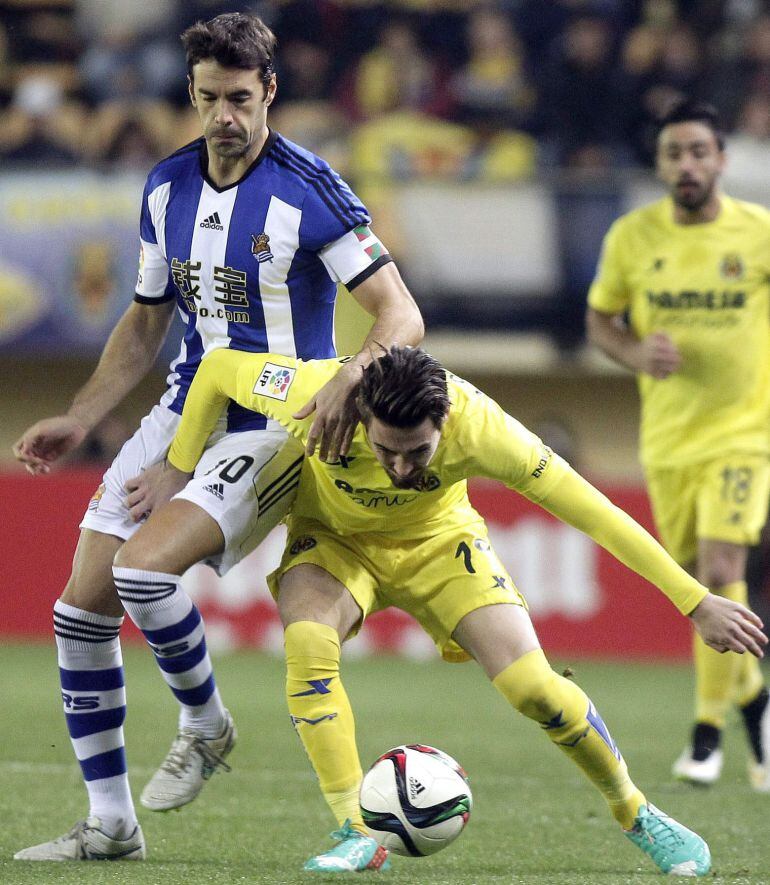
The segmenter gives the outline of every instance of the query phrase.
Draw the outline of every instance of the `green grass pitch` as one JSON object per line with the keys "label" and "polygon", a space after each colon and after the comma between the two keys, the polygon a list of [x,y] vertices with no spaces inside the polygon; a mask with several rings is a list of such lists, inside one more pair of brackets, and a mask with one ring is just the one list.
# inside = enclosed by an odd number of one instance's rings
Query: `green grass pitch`
{"label": "green grass pitch", "polygon": [[[51,646],[5,644],[0,650],[3,696],[0,724],[0,881],[4,883],[191,883],[299,883],[340,878],[301,872],[304,859],[327,846],[334,823],[320,796],[302,748],[284,710],[282,661],[262,655],[241,652],[215,660],[219,685],[241,731],[230,774],[217,774],[197,801],[180,812],[158,814],[138,809],[149,849],[146,863],[100,864],[19,863],[11,859],[15,850],[62,833],[85,812],[85,798],[64,726],[55,679],[55,652]],[[459,759],[469,773],[476,803],[468,827],[459,840],[443,852],[426,859],[395,858],[392,870],[381,877],[397,885],[484,885],[494,883],[537,885],[627,885],[656,882],[660,874],[620,833],[597,794],[533,724],[509,710],[476,666],[382,659],[343,661],[343,676],[357,716],[359,746],[365,767],[391,745],[419,741],[437,746]],[[726,764],[722,782],[706,791],[670,782],[669,766],[684,744],[691,710],[691,674],[687,667],[558,661],[556,667],[568,665],[599,708],[625,756],[634,779],[652,801],[705,836],[713,849],[714,873],[708,881],[734,885],[770,883],[770,797],[751,793],[745,773],[746,746],[738,721],[731,721],[725,734]],[[146,649],[127,649],[126,662],[129,713],[126,730],[133,791],[137,794],[168,748],[174,732],[175,706]]]}

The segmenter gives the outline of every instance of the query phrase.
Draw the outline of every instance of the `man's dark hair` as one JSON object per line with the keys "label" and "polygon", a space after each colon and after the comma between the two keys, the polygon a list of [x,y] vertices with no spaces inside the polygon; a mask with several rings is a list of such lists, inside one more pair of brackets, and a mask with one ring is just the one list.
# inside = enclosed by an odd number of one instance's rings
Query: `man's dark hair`
{"label": "man's dark hair", "polygon": [[188,73],[192,81],[194,65],[203,60],[212,59],[224,67],[259,70],[262,83],[267,87],[274,72],[274,58],[277,42],[276,37],[260,18],[254,15],[236,12],[222,14],[206,22],[200,21],[188,28],[181,36],[186,55]]}
{"label": "man's dark hair", "polygon": [[445,369],[423,349],[393,346],[383,355],[373,360],[364,371],[357,401],[361,417],[366,425],[373,416],[386,424],[401,428],[413,428],[429,418],[436,428],[440,428],[448,413],[450,404]]}
{"label": "man's dark hair", "polygon": [[712,130],[720,150],[724,150],[725,144],[725,137],[719,118],[719,113],[713,105],[687,98],[681,100],[672,106],[668,111],[658,122],[658,136],[664,128],[670,125],[689,122],[696,122],[704,124]]}

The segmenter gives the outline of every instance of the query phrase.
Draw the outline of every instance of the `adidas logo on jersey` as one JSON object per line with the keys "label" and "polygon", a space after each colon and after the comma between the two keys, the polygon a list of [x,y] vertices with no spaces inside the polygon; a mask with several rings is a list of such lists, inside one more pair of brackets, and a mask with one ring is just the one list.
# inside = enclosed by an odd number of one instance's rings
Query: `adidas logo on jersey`
{"label": "adidas logo on jersey", "polygon": [[222,483],[212,483],[212,484],[204,486],[204,490],[209,492],[219,499],[219,500],[223,500],[224,496],[224,487]]}
{"label": "adidas logo on jersey", "polygon": [[219,231],[223,231],[224,229],[217,211],[200,223],[199,227],[203,228],[207,228]]}

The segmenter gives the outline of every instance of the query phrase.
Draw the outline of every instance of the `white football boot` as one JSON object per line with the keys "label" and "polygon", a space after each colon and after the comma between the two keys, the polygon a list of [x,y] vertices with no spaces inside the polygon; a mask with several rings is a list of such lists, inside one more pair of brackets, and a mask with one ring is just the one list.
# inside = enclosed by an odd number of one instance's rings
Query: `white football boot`
{"label": "white football boot", "polygon": [[14,859],[30,861],[97,861],[144,860],[146,855],[145,844],[141,828],[138,824],[129,837],[123,840],[113,838],[101,829],[101,821],[95,817],[91,817],[77,823],[70,832],[49,842],[42,843],[20,851],[14,855]]}
{"label": "white football boot", "polygon": [[226,772],[232,770],[223,760],[231,751],[237,738],[237,732],[230,712],[225,710],[227,719],[223,734],[216,738],[206,739],[194,730],[186,728],[181,729],[164,761],[143,790],[140,801],[143,806],[154,811],[165,811],[180,807],[194,800],[217,768],[223,768]]}
{"label": "white football boot", "polygon": [[708,786],[716,782],[719,778],[722,770],[724,758],[722,750],[714,749],[704,761],[697,761],[692,758],[692,749],[688,746],[674,763],[672,767],[672,774],[676,779],[698,785]]}

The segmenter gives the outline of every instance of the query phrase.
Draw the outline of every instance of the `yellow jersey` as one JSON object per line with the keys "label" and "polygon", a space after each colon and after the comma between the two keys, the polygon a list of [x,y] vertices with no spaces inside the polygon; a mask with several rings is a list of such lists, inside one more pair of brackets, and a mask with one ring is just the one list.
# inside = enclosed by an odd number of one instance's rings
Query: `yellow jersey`
{"label": "yellow jersey", "polygon": [[[368,443],[364,426],[358,425],[347,455],[329,464],[315,457],[305,458],[293,514],[319,521],[338,534],[387,534],[388,538],[415,540],[478,523],[481,519],[468,500],[466,480],[473,475],[499,480],[591,537],[627,565],[659,587],[683,613],[689,614],[706,595],[706,589],[676,565],[649,534],[575,472],[570,466],[502,408],[467,382],[447,372],[450,407],[435,454],[424,473],[420,489],[396,489]],[[346,359],[304,361],[273,354],[256,354],[220,348],[203,358],[187,396],[181,420],[167,457],[170,463],[181,471],[192,472],[228,399],[280,422],[290,434],[306,442],[313,416],[300,421],[292,417],[339,369]]]}
{"label": "yellow jersey", "polygon": [[641,404],[640,455],[646,467],[679,467],[716,457],[728,451],[770,452],[770,213],[764,207],[722,196],[719,217],[708,223],[689,225],[675,224],[673,202],[669,197],[629,213],[616,221],[606,236],[598,271],[587,298],[591,308],[610,315],[628,311],[631,329],[640,339],[658,330],[668,334],[682,355],[681,369],[661,381],[643,373],[638,376]]}

